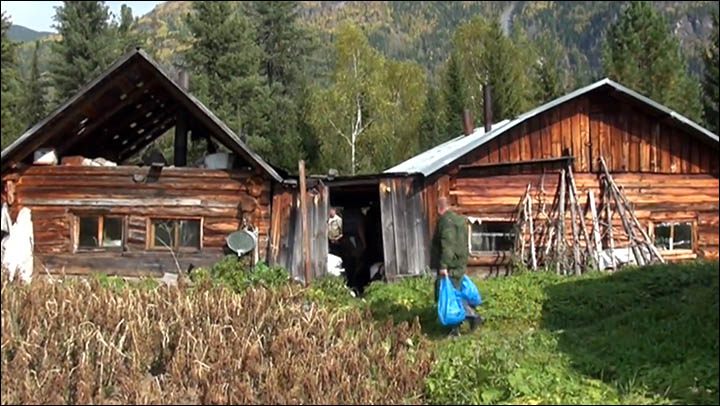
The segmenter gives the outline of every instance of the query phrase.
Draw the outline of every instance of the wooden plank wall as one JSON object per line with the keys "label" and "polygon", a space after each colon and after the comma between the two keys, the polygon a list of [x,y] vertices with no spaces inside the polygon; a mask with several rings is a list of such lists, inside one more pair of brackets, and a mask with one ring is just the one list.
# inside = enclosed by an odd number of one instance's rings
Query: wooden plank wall
{"label": "wooden plank wall", "polygon": [[524,123],[482,146],[461,160],[463,164],[473,164],[511,162],[560,157],[567,154],[576,157],[573,169],[576,173],[599,171],[597,160],[601,154],[605,158],[611,172],[673,173],[718,173],[718,147],[699,140],[695,137],[650,115],[611,98],[599,96],[586,96],[562,104],[555,108],[529,119]]}
{"label": "wooden plank wall", "polygon": [[[697,253],[703,257],[718,258],[718,220],[719,206],[718,178],[707,174],[680,174],[676,175],[621,173],[614,175],[614,179],[624,190],[627,197],[634,206],[636,215],[643,225],[647,226],[651,223],[673,220],[681,221],[688,220],[697,222]],[[546,210],[550,211],[557,189],[559,173],[547,173],[544,177],[540,174],[479,177],[455,177],[450,182],[450,195],[456,198],[456,210],[462,214],[490,220],[511,221],[528,183],[532,184],[533,196],[533,213],[541,212],[541,185],[544,185]],[[594,190],[598,206],[602,202],[599,179],[595,174],[581,173],[575,175],[582,210],[587,206],[587,190]],[[471,258],[468,265],[479,269],[509,264],[510,258],[506,253]],[[613,225],[616,237],[624,233],[619,218],[615,217]],[[592,223],[587,212],[586,222],[589,230]],[[616,240],[616,245],[621,246],[628,241]]]}
{"label": "wooden plank wall", "polygon": [[[273,201],[271,238],[268,257],[270,264],[282,266],[289,270],[294,280],[304,282],[305,278],[304,265],[304,254],[302,242],[300,207],[298,190],[276,186]],[[328,241],[328,231],[327,224],[329,208],[329,189],[323,184],[308,188],[308,225],[310,229],[311,263],[313,278],[323,277],[327,273]]]}
{"label": "wooden plank wall", "polygon": [[[2,178],[11,183],[16,178],[14,202],[10,209],[13,216],[23,207],[29,207],[32,211],[37,255],[46,258],[57,258],[47,263],[65,267],[67,273],[77,264],[78,272],[83,273],[91,254],[83,253],[72,255],[71,235],[71,223],[75,214],[87,213],[127,216],[127,241],[125,253],[107,255],[105,271],[118,273],[124,270],[138,271],[137,264],[143,263],[142,257],[156,258],[158,251],[146,252],[147,219],[153,217],[197,217],[203,219],[202,240],[203,252],[185,256],[203,262],[202,258],[220,259],[223,255],[226,235],[240,227],[242,219],[246,218],[259,229],[260,257],[264,259],[269,241],[270,215],[270,181],[248,172],[233,172],[184,168],[164,168],[156,182],[134,182],[133,175],[147,175],[149,168],[129,167],[82,167],[66,166],[38,167],[29,168],[20,174]],[[112,258],[120,258],[113,262]]]}
{"label": "wooden plank wall", "polygon": [[391,279],[403,275],[416,275],[422,273],[429,264],[429,246],[430,242],[427,232],[429,225],[427,215],[428,211],[426,193],[420,180],[415,178],[391,178],[380,181],[380,196],[384,254],[386,275]]}

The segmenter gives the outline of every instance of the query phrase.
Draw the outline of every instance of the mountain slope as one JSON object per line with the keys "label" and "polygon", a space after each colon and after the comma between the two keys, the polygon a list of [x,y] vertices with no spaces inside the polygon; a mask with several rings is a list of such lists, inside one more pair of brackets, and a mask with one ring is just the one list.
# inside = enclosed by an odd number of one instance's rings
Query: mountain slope
{"label": "mountain slope", "polygon": [[12,41],[19,42],[23,42],[34,41],[52,34],[49,32],[36,31],[26,27],[19,25],[11,25],[8,31],[8,36]]}
{"label": "mountain slope", "polygon": [[[602,75],[601,60],[601,47],[606,27],[615,20],[626,2],[602,1],[573,1],[569,2],[547,1],[494,1],[484,2],[462,1],[449,2],[435,1],[383,1],[373,2],[351,1],[301,1],[301,18],[317,35],[321,47],[314,70],[321,74],[329,69],[332,47],[328,46],[333,37],[335,29],[344,21],[352,21],[363,28],[372,45],[389,57],[400,60],[415,60],[433,73],[446,58],[451,48],[452,37],[457,27],[477,15],[501,19],[506,32],[520,27],[532,38],[545,31],[559,40],[566,50],[572,67],[594,77]],[[139,29],[149,34],[147,50],[171,71],[181,62],[181,52],[189,46],[190,34],[184,22],[185,17],[191,10],[191,1],[167,1],[139,19]],[[711,12],[718,9],[718,3],[709,1],[661,1],[652,3],[667,16],[669,27],[680,39],[693,71],[697,73],[701,70],[698,48],[708,37],[711,29]],[[21,66],[28,66],[30,52],[21,52]],[[243,3],[233,3],[238,14],[243,12]]]}

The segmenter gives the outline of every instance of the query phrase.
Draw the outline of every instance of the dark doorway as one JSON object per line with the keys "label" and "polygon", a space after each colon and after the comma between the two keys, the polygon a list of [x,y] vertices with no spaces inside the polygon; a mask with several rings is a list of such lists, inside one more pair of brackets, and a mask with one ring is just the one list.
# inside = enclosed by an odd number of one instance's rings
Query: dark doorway
{"label": "dark doorway", "polygon": [[342,221],[343,236],[337,244],[330,243],[329,251],[331,255],[335,255],[341,258],[345,278],[349,287],[358,295],[362,295],[366,286],[373,281],[384,279],[384,266],[380,203],[379,194],[379,179],[355,179],[351,180],[339,180],[335,182],[328,182],[330,197],[330,207],[335,208]]}

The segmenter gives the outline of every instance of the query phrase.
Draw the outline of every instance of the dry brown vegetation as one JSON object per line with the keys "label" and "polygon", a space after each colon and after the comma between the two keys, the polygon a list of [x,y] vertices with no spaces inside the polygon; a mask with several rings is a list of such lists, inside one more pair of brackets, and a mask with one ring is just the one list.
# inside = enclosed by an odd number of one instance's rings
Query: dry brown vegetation
{"label": "dry brown vegetation", "polygon": [[62,283],[35,280],[28,286],[15,285],[2,278],[2,403],[104,403],[117,404],[180,403],[320,403],[328,404],[417,403],[422,395],[424,380],[430,370],[433,356],[417,325],[376,323],[369,314],[356,310],[332,310],[307,301],[301,288],[288,286],[276,289],[252,288],[241,295],[207,285],[191,289],[183,286],[148,289],[126,289],[118,293],[87,280]]}

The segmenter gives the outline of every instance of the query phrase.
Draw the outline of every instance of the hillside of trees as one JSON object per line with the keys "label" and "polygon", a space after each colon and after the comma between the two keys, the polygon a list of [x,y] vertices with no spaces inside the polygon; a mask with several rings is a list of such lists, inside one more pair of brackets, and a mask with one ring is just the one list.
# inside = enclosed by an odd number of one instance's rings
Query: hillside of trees
{"label": "hillside of trees", "polygon": [[[498,120],[514,116],[606,75],[672,108],[717,132],[717,17],[718,2],[335,2],[164,2],[139,19],[125,6],[119,16],[112,16],[104,2],[64,2],[55,18],[58,33],[33,42],[13,42],[10,16],[3,15],[2,144],[3,148],[130,48],[142,46],[173,75],[181,67],[191,72],[191,91],[216,112],[240,136],[269,161],[292,172],[303,157],[315,173],[335,168],[346,174],[377,172],[459,134],[461,109],[470,108],[476,118],[482,117],[482,85],[492,85],[494,117]],[[157,143],[162,150],[172,144],[165,139]],[[219,89],[209,85],[218,79],[225,85]],[[85,63],[71,63],[80,55]]]}

